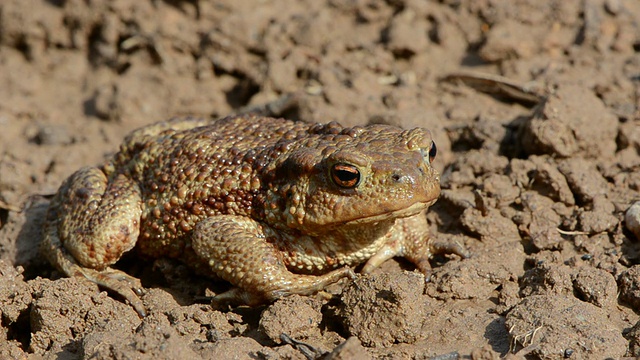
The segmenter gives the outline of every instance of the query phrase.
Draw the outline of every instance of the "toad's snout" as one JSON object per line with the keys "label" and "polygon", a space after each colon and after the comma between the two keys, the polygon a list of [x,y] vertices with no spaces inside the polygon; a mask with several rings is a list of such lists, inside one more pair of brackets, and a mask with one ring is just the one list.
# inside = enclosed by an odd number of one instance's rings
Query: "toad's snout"
{"label": "toad's snout", "polygon": [[434,182],[439,182],[439,174],[430,164],[429,158],[415,155],[412,160],[410,160],[401,166],[399,165],[393,166],[389,173],[389,183],[398,185],[424,184]]}

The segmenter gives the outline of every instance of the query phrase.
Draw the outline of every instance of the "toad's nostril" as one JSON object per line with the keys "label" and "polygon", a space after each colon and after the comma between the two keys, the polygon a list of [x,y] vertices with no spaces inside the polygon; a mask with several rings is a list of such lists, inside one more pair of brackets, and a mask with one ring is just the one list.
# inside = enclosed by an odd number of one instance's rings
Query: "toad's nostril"
{"label": "toad's nostril", "polygon": [[415,181],[414,176],[397,172],[391,175],[391,178],[394,183],[399,184],[411,184],[415,183]]}

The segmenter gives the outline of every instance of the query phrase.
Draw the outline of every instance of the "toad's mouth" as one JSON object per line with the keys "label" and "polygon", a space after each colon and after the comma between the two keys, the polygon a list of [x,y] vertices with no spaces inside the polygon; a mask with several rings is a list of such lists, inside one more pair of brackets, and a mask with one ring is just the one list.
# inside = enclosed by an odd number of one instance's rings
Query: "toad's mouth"
{"label": "toad's mouth", "polygon": [[352,225],[372,223],[378,222],[380,221],[407,217],[415,215],[428,208],[436,202],[438,198],[436,198],[426,202],[417,202],[405,208],[393,211],[383,212],[376,214],[368,216],[357,217],[351,220],[346,221],[341,223],[347,225]]}

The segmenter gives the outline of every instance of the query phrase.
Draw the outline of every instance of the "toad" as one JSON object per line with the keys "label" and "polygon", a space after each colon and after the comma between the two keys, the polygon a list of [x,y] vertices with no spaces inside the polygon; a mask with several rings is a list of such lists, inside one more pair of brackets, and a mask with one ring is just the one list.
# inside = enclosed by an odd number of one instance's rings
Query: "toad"
{"label": "toad", "polygon": [[434,253],[455,253],[464,257],[466,252],[458,246],[430,241],[425,211],[437,200],[440,192],[439,175],[432,166],[437,150],[429,131],[419,128],[407,130],[385,125],[347,128],[335,123],[317,124],[247,115],[214,120],[187,118],[175,119],[141,128],[131,133],[114,156],[101,167],[84,167],[65,180],[51,202],[46,216],[42,249],[49,261],[65,275],[83,277],[121,295],[143,316],[146,311],[136,291],[135,278],[111,267],[124,253],[134,249],[141,258],[178,258],[197,270],[230,282],[235,287],[214,297],[213,303],[257,305],[291,294],[310,295],[343,278],[355,276],[351,267],[364,262],[361,273],[368,273],[388,259],[397,256],[406,258],[425,274],[430,272],[429,260]]}

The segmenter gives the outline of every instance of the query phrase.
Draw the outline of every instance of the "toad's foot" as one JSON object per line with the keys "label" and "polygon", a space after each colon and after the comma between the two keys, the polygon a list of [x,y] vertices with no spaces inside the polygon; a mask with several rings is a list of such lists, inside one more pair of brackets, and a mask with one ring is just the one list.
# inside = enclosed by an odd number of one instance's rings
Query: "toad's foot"
{"label": "toad's foot", "polygon": [[193,248],[198,256],[205,261],[216,274],[236,287],[227,292],[217,295],[213,300],[214,305],[243,304],[252,306],[273,301],[281,297],[293,294],[310,295],[322,290],[327,286],[346,277],[354,279],[355,275],[349,267],[337,269],[322,275],[309,275],[295,274],[288,270],[283,260],[283,256],[272,243],[275,233],[268,231],[268,227],[245,217],[224,215],[209,218],[199,223],[193,233],[192,242]]}
{"label": "toad's foot", "polygon": [[115,292],[131,304],[131,305],[141,317],[146,317],[146,310],[139,296],[143,293],[140,280],[125,273],[125,272],[115,269],[109,268],[99,271],[92,269],[78,267],[82,270],[82,275],[87,279],[111,291]]}
{"label": "toad's foot", "polygon": [[130,303],[131,305],[141,317],[146,316],[146,310],[139,296],[142,292],[142,287],[139,280],[119,270],[108,267],[102,270],[97,270],[80,266],[75,260],[60,243],[57,237],[49,237],[42,243],[41,250],[59,270],[68,276],[73,276],[86,279],[116,293]]}
{"label": "toad's foot", "polygon": [[325,287],[345,278],[355,279],[356,275],[350,268],[346,267],[334,270],[326,274],[318,276],[310,275],[301,275],[290,273],[290,280],[286,285],[286,289],[277,289],[261,294],[256,294],[255,292],[237,287],[231,289],[214,297],[211,302],[212,306],[216,309],[223,309],[229,306],[240,305],[256,306],[268,302],[274,301],[279,298],[294,294],[305,295],[311,295],[322,291]]}

